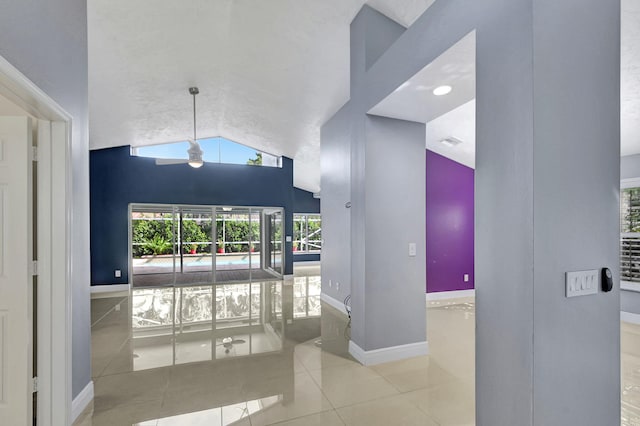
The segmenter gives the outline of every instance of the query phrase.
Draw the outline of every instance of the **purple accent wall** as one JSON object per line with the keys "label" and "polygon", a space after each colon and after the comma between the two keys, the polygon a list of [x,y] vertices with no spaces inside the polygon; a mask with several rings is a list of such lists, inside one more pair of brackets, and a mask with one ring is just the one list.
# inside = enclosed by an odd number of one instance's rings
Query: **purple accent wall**
{"label": "purple accent wall", "polygon": [[[457,290],[474,289],[474,170],[470,168],[431,151],[426,150],[426,263],[427,293]],[[469,274],[469,282],[463,282],[464,274]]]}

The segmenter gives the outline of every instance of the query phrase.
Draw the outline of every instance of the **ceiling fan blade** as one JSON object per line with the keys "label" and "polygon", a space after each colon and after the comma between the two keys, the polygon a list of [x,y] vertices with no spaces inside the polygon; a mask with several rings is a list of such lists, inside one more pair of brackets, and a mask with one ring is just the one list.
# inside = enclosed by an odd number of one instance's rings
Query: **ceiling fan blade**
{"label": "ceiling fan blade", "polygon": [[156,165],[165,165],[180,164],[184,164],[188,163],[189,160],[185,159],[171,159],[157,158],[156,161]]}

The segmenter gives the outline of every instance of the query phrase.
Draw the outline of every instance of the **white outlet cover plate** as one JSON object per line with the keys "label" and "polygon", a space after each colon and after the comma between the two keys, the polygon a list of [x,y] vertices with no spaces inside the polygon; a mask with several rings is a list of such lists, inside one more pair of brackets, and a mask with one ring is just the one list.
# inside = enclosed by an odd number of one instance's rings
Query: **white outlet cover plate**
{"label": "white outlet cover plate", "polygon": [[573,297],[593,294],[597,294],[600,286],[599,271],[597,270],[587,270],[583,271],[566,272],[565,287],[566,297]]}

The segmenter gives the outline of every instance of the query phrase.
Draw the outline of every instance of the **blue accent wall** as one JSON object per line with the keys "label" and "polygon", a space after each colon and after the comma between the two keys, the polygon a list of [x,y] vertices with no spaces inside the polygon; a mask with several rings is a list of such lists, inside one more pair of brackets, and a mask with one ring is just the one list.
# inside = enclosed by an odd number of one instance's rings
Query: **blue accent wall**
{"label": "blue accent wall", "polygon": [[[90,151],[91,253],[91,285],[122,284],[129,283],[128,268],[129,259],[128,206],[132,203],[259,206],[284,208],[285,235],[292,235],[295,191],[293,184],[293,160],[283,156],[281,168],[241,165],[205,163],[201,168],[195,169],[183,164],[157,166],[153,158],[130,156],[130,145],[112,148]],[[285,274],[293,274],[292,242],[285,242]],[[306,207],[309,203],[299,193],[299,202]],[[121,278],[114,278],[114,272],[117,268],[123,272]]]}
{"label": "blue accent wall", "polygon": [[294,188],[294,213],[313,213],[320,214],[320,199],[313,198],[313,193],[303,190],[299,188]]}

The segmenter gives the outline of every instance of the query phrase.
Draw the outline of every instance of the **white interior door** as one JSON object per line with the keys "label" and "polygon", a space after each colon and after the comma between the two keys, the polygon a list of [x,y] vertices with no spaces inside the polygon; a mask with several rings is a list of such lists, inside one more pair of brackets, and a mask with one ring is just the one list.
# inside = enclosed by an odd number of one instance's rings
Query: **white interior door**
{"label": "white interior door", "polygon": [[8,425],[26,425],[32,423],[32,331],[32,264],[33,254],[32,167],[31,159],[32,145],[32,126],[31,119],[27,117],[0,117],[0,423]]}

